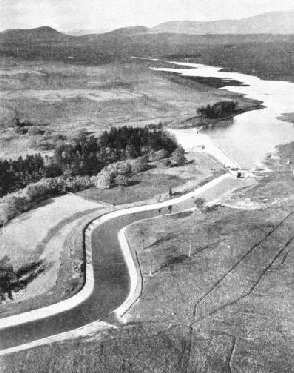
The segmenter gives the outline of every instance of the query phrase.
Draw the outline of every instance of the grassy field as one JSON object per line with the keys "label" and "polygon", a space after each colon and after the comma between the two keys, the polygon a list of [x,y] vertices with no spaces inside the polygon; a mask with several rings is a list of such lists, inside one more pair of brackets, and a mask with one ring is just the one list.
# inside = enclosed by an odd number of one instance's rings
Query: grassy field
{"label": "grassy field", "polygon": [[78,340],[74,340],[3,357],[1,363],[3,372],[18,372],[24,369],[34,369],[38,372],[47,372],[49,367],[52,372],[110,372],[117,371],[140,372],[208,372],[230,372],[234,371],[263,373],[274,372],[290,372],[293,365],[293,314],[292,309],[293,289],[292,285],[294,253],[293,211],[294,203],[294,179],[288,161],[293,159],[293,144],[280,147],[279,156],[267,161],[275,172],[266,174],[260,181],[259,185],[239,191],[236,195],[262,204],[262,208],[251,210],[219,206],[216,210],[181,213],[148,220],[129,226],[127,233],[129,243],[137,253],[144,282],[140,300],[133,306],[127,315],[128,323],[116,330],[105,331]]}
{"label": "grassy field", "polygon": [[2,317],[47,305],[68,297],[78,290],[83,283],[84,279],[80,269],[83,259],[83,246],[82,242],[83,236],[79,229],[86,216],[91,216],[94,210],[97,216],[97,210],[104,211],[104,205],[84,200],[74,195],[68,195],[50,200],[37,208],[16,218],[0,231],[1,236],[1,250],[0,259],[7,257],[6,264],[11,265],[15,271],[22,267],[41,260],[44,265],[45,270],[23,289],[17,292],[13,292],[13,300],[8,299],[0,304],[0,312]]}
{"label": "grassy field", "polygon": [[[41,150],[43,153],[50,152],[53,146],[75,135],[82,130],[98,135],[103,131],[113,126],[127,125],[138,126],[143,126],[150,123],[180,123],[197,114],[197,108],[223,100],[237,100],[242,108],[249,107],[257,103],[239,95],[216,89],[197,82],[188,82],[179,78],[175,81],[166,75],[152,71],[148,68],[155,64],[140,60],[133,60],[101,66],[91,66],[71,65],[60,62],[33,62],[1,58],[0,93],[0,156],[7,158],[26,154]],[[21,120],[30,122],[29,132],[24,135],[16,134],[12,125],[15,115]]]}
{"label": "grassy field", "polygon": [[113,205],[121,205],[135,203],[142,201],[161,200],[168,198],[168,192],[170,187],[174,193],[181,193],[193,189],[206,180],[223,171],[221,165],[212,159],[201,153],[188,153],[186,156],[188,162],[186,165],[174,167],[164,167],[160,161],[151,163],[151,169],[143,173],[133,176],[130,180],[130,185],[126,187],[117,187],[103,190],[95,188],[88,189],[76,194],[86,199],[99,202],[103,201]]}

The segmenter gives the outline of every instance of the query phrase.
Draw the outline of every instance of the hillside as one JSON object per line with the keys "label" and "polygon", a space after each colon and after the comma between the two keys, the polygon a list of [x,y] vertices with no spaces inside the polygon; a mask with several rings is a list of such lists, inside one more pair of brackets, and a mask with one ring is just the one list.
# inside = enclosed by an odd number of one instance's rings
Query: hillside
{"label": "hillside", "polygon": [[[148,28],[140,26],[117,29],[108,33],[77,36],[71,36],[57,31],[49,27],[44,27],[28,30],[10,30],[0,33],[0,57],[15,57],[23,60],[34,61],[38,60],[47,61],[60,61],[73,64],[92,65],[102,65],[114,62],[128,61],[131,56],[178,60],[190,58],[192,62],[204,63],[210,65],[214,65],[249,74],[255,74],[264,79],[294,81],[294,61],[292,55],[294,40],[294,34],[283,35],[263,34],[237,34],[195,35],[171,32],[151,32]],[[273,26],[278,27],[279,22],[271,22]],[[267,18],[269,23],[273,16],[271,13]],[[266,16],[260,16],[263,20]]]}
{"label": "hillside", "polygon": [[12,42],[10,43],[17,42],[15,43],[28,41],[36,43],[37,42],[62,42],[71,40],[75,40],[70,36],[62,33],[48,26],[43,26],[38,28],[30,29],[13,29],[7,30],[1,33],[0,34],[0,42],[7,43]]}
{"label": "hillside", "polygon": [[214,34],[294,34],[294,11],[289,12],[271,12],[252,17],[239,20],[226,20],[202,22],[194,21],[175,21],[163,23],[156,26],[151,30],[154,32],[164,32],[181,33],[197,35]]}

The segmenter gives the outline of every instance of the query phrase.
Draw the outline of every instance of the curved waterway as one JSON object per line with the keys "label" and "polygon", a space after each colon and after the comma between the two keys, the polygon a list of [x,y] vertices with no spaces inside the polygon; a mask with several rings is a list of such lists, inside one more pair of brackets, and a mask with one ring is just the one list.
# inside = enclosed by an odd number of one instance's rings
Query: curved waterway
{"label": "curved waterway", "polygon": [[168,214],[167,205],[173,205],[172,212],[178,212],[195,206],[193,197],[196,195],[202,197],[209,201],[219,197],[230,189],[238,186],[242,186],[246,181],[232,177],[225,175],[189,194],[170,201],[161,203],[162,208],[159,213],[159,204],[152,205],[140,206],[141,212],[133,212],[130,210],[125,210],[123,216],[117,217],[105,222],[100,225],[93,231],[92,240],[92,244],[93,248],[92,253],[95,286],[92,294],[88,299],[76,307],[68,311],[43,319],[21,325],[0,330],[0,351],[31,342],[36,340],[68,331],[73,330],[98,320],[104,321],[108,321],[110,314],[122,304],[128,296],[130,284],[129,273],[119,244],[118,235],[119,231],[126,226],[136,221],[143,219],[155,217],[161,214]]}
{"label": "curved waterway", "polygon": [[[155,70],[180,74],[184,76],[211,78],[218,78],[224,81],[238,81],[245,85],[231,86],[226,86],[222,88],[228,91],[238,93],[255,100],[262,101],[265,108],[251,111],[236,116],[233,124],[226,127],[219,128],[215,128],[205,131],[213,140],[221,148],[233,159],[244,168],[251,168],[262,163],[267,153],[274,151],[276,146],[294,141],[294,125],[276,118],[285,113],[294,112],[294,83],[282,81],[268,81],[262,80],[254,76],[242,74],[234,72],[223,72],[221,68],[199,64],[188,63],[170,62],[179,65],[179,68],[152,68]],[[193,136],[193,130],[185,129],[185,132],[189,138],[188,131]],[[189,69],[183,67],[189,67]]]}
{"label": "curved waterway", "polygon": [[93,250],[92,254],[94,274],[95,287],[94,291],[89,298],[78,306],[68,311],[43,319],[17,326],[5,329],[0,331],[0,350],[5,349],[29,342],[52,335],[78,328],[94,321],[108,318],[109,313],[121,305],[127,297],[129,286],[129,279],[128,270],[122,252],[120,248],[117,234],[123,227],[137,220],[156,215],[156,212],[152,211],[128,215],[113,219],[98,226],[94,231],[92,237],[92,242]]}

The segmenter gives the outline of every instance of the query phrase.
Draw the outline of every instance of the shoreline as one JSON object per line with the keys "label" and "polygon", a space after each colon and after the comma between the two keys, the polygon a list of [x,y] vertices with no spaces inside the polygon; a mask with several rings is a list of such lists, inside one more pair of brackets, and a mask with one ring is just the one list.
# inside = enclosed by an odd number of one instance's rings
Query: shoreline
{"label": "shoreline", "polygon": [[[277,117],[277,119],[282,121],[294,124],[294,112],[290,112],[288,113],[283,113]],[[282,143],[281,145],[283,145]]]}
{"label": "shoreline", "polygon": [[181,124],[193,121],[197,122],[188,127],[189,128],[193,127],[200,128],[203,126],[206,128],[211,128],[225,126],[227,122],[233,121],[236,116],[255,110],[260,110],[266,108],[263,101],[261,101],[248,97],[244,94],[225,89],[228,87],[249,86],[248,85],[236,80],[228,80],[216,77],[206,77],[190,75],[186,75],[179,72],[171,71],[176,67],[184,70],[195,69],[195,67],[189,66],[176,61],[169,61],[159,60],[155,62],[173,66],[169,68],[155,67],[150,67],[152,71],[154,71],[161,76],[168,78],[173,83],[190,87],[193,89],[193,84],[199,84],[208,88],[208,89],[227,92],[230,96],[227,100],[236,100],[240,107],[232,114],[228,116],[214,119],[212,118],[202,118],[197,115],[191,117],[185,118],[181,121],[172,123],[169,127],[174,128],[188,128],[186,127]]}
{"label": "shoreline", "polygon": [[[194,133],[191,139],[191,133],[187,131],[186,134],[184,129],[168,129],[169,132],[176,137],[179,144],[183,146],[186,151],[203,152],[207,153],[213,157],[221,164],[226,168],[237,168],[241,169],[242,167],[233,160],[217,145],[213,141],[208,134],[199,133],[195,128],[193,131]],[[178,132],[181,131],[181,133]]]}
{"label": "shoreline", "polygon": [[[212,129],[217,128],[224,127],[230,124],[234,119],[237,116],[251,111],[263,109],[267,107],[260,102],[259,104],[253,105],[246,108],[236,110],[232,115],[225,117],[215,119],[209,118],[202,118],[198,116],[191,117],[184,120],[178,124],[172,124],[168,127],[176,129],[188,129],[193,128],[201,130],[202,128],[208,129]],[[190,125],[184,125],[189,122],[194,122]],[[289,120],[283,119],[287,122]],[[294,123],[294,118],[293,121]]]}

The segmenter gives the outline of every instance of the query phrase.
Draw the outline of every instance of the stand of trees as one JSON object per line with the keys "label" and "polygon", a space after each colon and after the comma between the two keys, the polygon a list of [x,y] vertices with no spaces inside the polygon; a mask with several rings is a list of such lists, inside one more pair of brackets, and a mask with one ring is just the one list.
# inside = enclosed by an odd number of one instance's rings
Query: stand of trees
{"label": "stand of trees", "polygon": [[56,147],[53,158],[48,161],[39,154],[29,155],[24,158],[20,157],[15,161],[0,160],[0,197],[23,188],[44,178],[54,178],[62,175],[66,177],[84,176],[88,175],[91,176],[96,175],[106,166],[115,162],[133,159],[162,150],[169,156],[177,147],[176,141],[173,139],[161,129],[152,129],[148,127],[142,128],[125,127],[118,128],[111,128],[109,132],[105,131],[99,138],[82,134],[71,143]]}
{"label": "stand of trees", "polygon": [[176,141],[159,128],[154,129],[149,127],[142,128],[122,127],[120,128],[111,128],[110,132],[105,132],[97,139],[93,136],[88,137],[84,134],[75,139],[73,143],[59,146],[55,150],[54,156],[49,159],[38,154],[34,155],[29,155],[24,158],[20,157],[14,161],[0,160],[0,198],[0,224],[5,224],[21,213],[29,210],[38,203],[48,198],[69,192],[76,192],[93,186],[107,188],[117,185],[124,186],[128,185],[130,175],[147,170],[149,156],[173,156],[175,163],[180,164],[183,156],[182,151],[178,151]]}
{"label": "stand of trees", "polygon": [[39,180],[43,177],[52,177],[60,175],[60,171],[52,172],[51,167],[45,167],[44,161],[43,157],[39,153],[34,155],[27,155],[26,158],[19,157],[18,160],[8,160],[0,160],[0,197],[6,194],[20,189],[31,183],[33,183]]}
{"label": "stand of trees", "polygon": [[207,105],[206,107],[202,107],[197,109],[197,113],[202,117],[206,118],[215,119],[227,117],[235,113],[238,103],[234,101],[220,101],[213,105]]}
{"label": "stand of trees", "polygon": [[97,175],[95,183],[95,186],[100,189],[106,189],[110,188],[114,186],[127,186],[129,183],[129,177],[140,172],[146,171],[148,168],[148,156],[143,156],[137,158],[133,160],[121,161],[114,163],[104,167]]}
{"label": "stand of trees", "polygon": [[5,224],[20,214],[31,209],[43,200],[70,192],[77,192],[94,186],[96,177],[84,176],[69,177],[63,176],[54,178],[44,178],[37,182],[30,184],[25,188],[13,193],[7,195],[0,199],[0,225]]}

